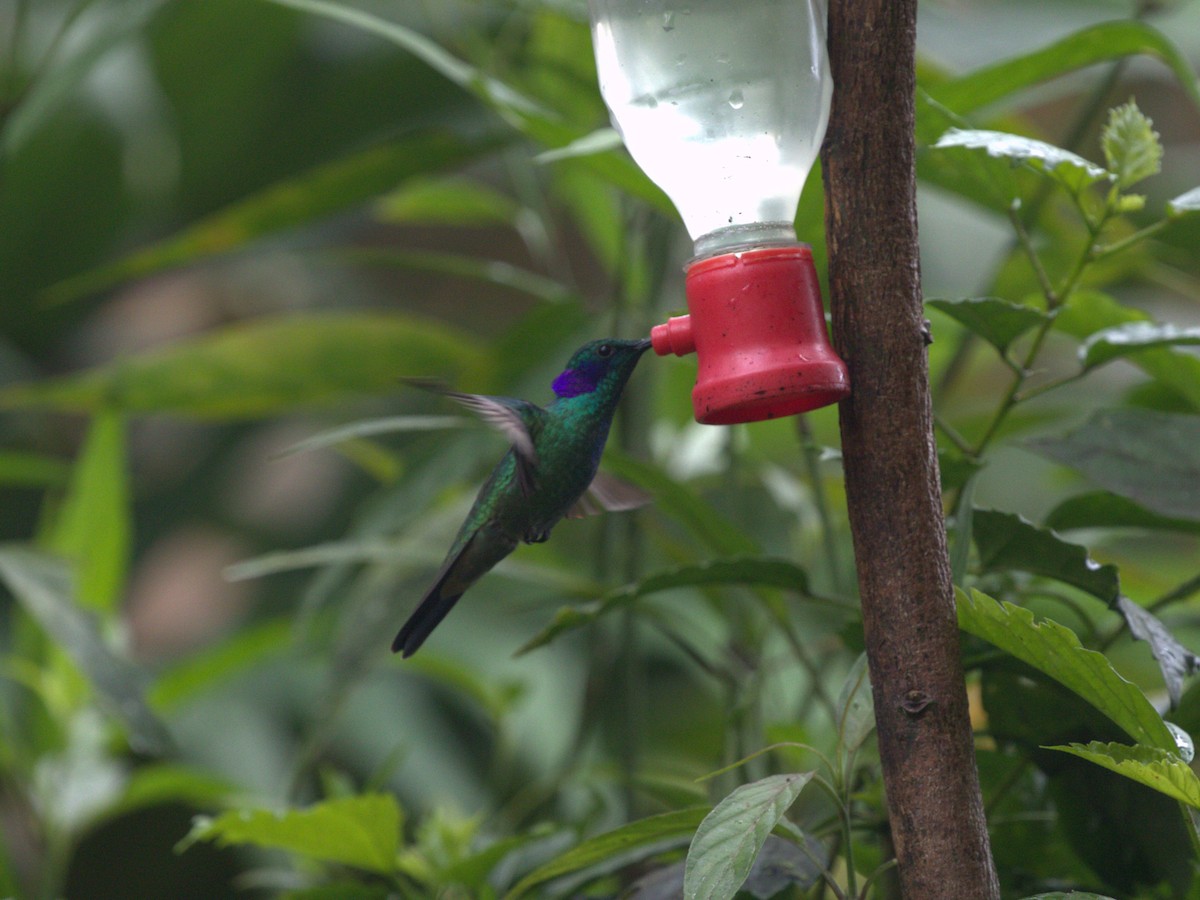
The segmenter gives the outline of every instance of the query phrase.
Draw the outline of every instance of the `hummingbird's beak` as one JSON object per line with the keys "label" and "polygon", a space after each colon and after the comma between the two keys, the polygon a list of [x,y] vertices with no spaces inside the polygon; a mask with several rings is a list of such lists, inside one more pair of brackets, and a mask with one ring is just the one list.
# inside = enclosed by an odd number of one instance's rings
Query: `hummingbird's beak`
{"label": "hummingbird's beak", "polygon": [[636,348],[639,352],[644,352],[649,349],[652,345],[652,340],[649,338],[645,338],[637,343]]}

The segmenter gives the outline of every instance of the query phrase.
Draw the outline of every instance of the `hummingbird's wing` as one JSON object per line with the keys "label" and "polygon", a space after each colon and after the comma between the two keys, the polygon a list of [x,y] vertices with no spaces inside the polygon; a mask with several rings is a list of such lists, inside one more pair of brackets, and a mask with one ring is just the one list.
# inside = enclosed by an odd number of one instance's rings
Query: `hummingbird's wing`
{"label": "hummingbird's wing", "polygon": [[570,509],[567,513],[567,518],[579,518],[607,511],[621,511],[639,508],[650,503],[653,498],[640,488],[616,476],[599,470],[588,489]]}
{"label": "hummingbird's wing", "polygon": [[520,399],[464,393],[452,390],[435,381],[420,379],[403,379],[410,385],[445,396],[457,402],[477,415],[487,424],[501,432],[514,448],[517,464],[517,479],[523,494],[527,496],[533,491],[538,457],[533,438],[541,429],[547,411],[535,404]]}

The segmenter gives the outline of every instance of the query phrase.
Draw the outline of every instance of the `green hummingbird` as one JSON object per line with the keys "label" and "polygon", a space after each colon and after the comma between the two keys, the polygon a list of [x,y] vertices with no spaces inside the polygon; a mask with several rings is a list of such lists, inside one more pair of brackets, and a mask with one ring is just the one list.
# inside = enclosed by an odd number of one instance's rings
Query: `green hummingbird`
{"label": "green hummingbird", "polygon": [[645,492],[597,470],[622,389],[651,341],[606,339],[591,342],[577,350],[551,385],[556,398],[545,408],[521,399],[460,393],[432,386],[433,390],[461,403],[505,435],[511,446],[481,488],[432,585],[394,639],[392,649],[407,658],[417,650],[470,586],[514,550],[520,542],[535,543],[545,541],[554,525],[564,517],[578,517],[606,510],[633,509],[649,501]]}

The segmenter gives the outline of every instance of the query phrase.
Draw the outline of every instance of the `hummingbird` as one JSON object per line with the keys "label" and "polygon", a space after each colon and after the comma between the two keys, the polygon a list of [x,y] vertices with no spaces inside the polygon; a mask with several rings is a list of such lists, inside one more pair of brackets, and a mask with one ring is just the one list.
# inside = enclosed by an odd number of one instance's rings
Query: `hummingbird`
{"label": "hummingbird", "polygon": [[553,526],[564,517],[580,517],[607,510],[633,509],[650,500],[639,488],[597,470],[622,390],[651,341],[606,339],[590,342],[576,351],[551,385],[555,399],[544,408],[523,399],[460,393],[424,382],[410,382],[455,400],[505,435],[511,446],[482,486],[433,583],[393,641],[392,650],[406,658],[415,653],[468,588],[522,543],[545,542]]}

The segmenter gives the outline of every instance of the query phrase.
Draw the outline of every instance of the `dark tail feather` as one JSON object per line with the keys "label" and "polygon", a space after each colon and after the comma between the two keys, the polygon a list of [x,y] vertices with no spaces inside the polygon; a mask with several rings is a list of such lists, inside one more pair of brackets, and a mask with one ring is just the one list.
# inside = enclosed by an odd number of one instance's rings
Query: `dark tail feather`
{"label": "dark tail feather", "polygon": [[462,595],[462,591],[452,594],[442,594],[444,575],[433,586],[400,630],[392,644],[392,652],[401,652],[403,658],[408,658],[422,645],[436,627],[450,611]]}

